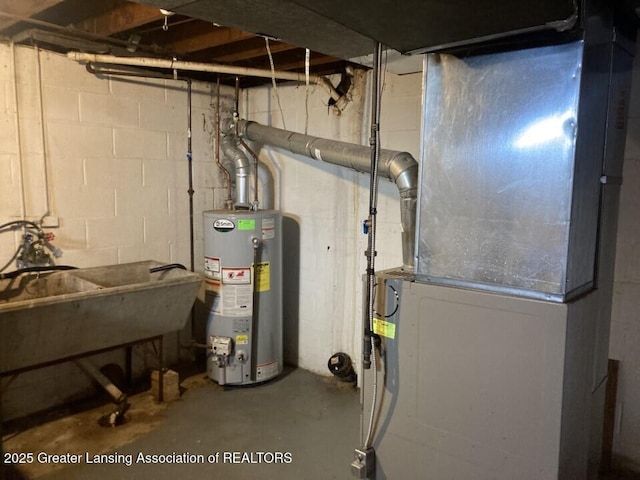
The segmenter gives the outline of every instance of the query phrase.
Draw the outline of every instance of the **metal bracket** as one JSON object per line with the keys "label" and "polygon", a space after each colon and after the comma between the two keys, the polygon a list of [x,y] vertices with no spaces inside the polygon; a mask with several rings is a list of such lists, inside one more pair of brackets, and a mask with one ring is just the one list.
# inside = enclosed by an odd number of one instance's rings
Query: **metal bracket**
{"label": "metal bracket", "polygon": [[366,480],[373,480],[375,473],[375,450],[370,446],[369,448],[359,449],[355,449],[355,459],[351,464],[351,474],[356,478]]}

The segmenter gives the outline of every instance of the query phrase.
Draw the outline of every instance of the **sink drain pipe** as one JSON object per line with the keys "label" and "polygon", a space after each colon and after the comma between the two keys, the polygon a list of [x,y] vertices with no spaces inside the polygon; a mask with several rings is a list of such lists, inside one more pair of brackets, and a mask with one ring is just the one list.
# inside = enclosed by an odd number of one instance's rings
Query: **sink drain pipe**
{"label": "sink drain pipe", "polygon": [[124,420],[124,415],[130,406],[127,400],[127,395],[114,385],[112,381],[108,378],[86,359],[77,359],[74,363],[89,377],[98,383],[111,397],[116,406],[114,411],[106,416],[106,423],[111,426],[115,426],[121,424]]}

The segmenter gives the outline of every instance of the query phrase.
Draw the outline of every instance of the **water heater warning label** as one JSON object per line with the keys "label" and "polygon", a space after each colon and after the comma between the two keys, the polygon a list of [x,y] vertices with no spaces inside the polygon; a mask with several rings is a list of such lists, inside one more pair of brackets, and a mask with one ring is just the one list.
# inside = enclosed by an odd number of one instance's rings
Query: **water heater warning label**
{"label": "water heater warning label", "polygon": [[[216,314],[233,317],[249,316],[252,314],[253,300],[253,292],[250,284],[222,284],[217,281],[206,279],[205,303],[214,314]],[[234,332],[248,332],[249,328],[248,321],[240,320],[240,326],[236,326],[236,320],[234,320]]]}
{"label": "water heater warning label", "polygon": [[212,257],[205,257],[204,263],[205,271],[205,275],[210,278],[216,279],[220,279],[220,259]]}
{"label": "water heater warning label", "polygon": [[251,284],[251,268],[226,268],[222,267],[222,282],[225,284]]}
{"label": "water heater warning label", "polygon": [[223,284],[221,295],[221,314],[227,316],[244,316],[251,315],[252,311],[252,305],[253,293],[250,285],[228,285]]}
{"label": "water heater warning label", "polygon": [[256,279],[256,288],[257,292],[265,292],[270,290],[270,262],[261,262],[257,264],[255,271]]}
{"label": "water heater warning label", "polygon": [[262,220],[262,238],[266,240],[267,239],[271,239],[275,238],[275,218],[266,218]]}
{"label": "water heater warning label", "polygon": [[278,361],[274,361],[263,364],[257,365],[256,376],[256,380],[267,379],[277,375],[279,369],[279,365]]}

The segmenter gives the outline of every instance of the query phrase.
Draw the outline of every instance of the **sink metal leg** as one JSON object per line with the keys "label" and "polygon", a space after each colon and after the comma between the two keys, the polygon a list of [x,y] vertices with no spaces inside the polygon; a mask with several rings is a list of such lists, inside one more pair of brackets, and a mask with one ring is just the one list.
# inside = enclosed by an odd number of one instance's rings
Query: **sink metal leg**
{"label": "sink metal leg", "polygon": [[132,386],[132,352],[133,346],[128,346],[125,350],[125,367],[126,383],[129,388]]}
{"label": "sink metal leg", "polygon": [[159,339],[158,358],[159,369],[158,382],[159,389],[158,396],[159,402],[163,403],[164,399],[164,375],[163,352],[163,347],[164,337],[160,335]]}

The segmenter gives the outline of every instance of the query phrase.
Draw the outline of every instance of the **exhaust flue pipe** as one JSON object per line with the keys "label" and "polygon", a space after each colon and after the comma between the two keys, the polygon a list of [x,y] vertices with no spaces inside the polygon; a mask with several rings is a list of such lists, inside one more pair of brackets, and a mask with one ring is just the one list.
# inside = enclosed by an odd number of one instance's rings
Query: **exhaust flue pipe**
{"label": "exhaust flue pipe", "polygon": [[251,166],[249,161],[243,151],[237,146],[237,137],[231,133],[223,136],[220,142],[220,146],[225,157],[235,166],[236,188],[236,196],[234,206],[244,208],[250,208],[248,184]]}
{"label": "exhaust flue pipe", "polygon": [[[234,165],[234,170],[236,191],[234,207],[248,208],[252,205],[249,201],[250,185],[250,176],[256,174],[252,170],[250,161],[238,144],[238,139],[234,133],[228,133],[220,139],[220,147],[226,159]],[[257,174],[262,193],[262,201],[261,208],[266,210],[274,208],[274,181],[270,171],[263,163],[258,163]]]}
{"label": "exhaust flue pipe", "polygon": [[[272,127],[264,126],[252,121],[240,120],[238,124],[238,131],[241,137],[263,144],[281,148],[317,160],[341,166],[347,167],[359,172],[370,173],[371,157],[371,150],[369,146],[365,146],[310,136]],[[403,270],[413,272],[414,264],[418,166],[417,162],[409,153],[389,150],[380,150],[378,167],[380,175],[386,177],[395,182],[400,194],[401,208],[402,241],[403,257]]]}

